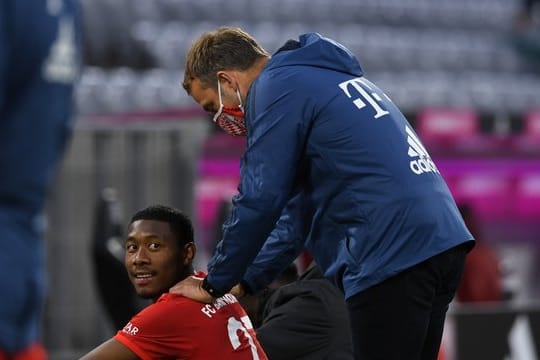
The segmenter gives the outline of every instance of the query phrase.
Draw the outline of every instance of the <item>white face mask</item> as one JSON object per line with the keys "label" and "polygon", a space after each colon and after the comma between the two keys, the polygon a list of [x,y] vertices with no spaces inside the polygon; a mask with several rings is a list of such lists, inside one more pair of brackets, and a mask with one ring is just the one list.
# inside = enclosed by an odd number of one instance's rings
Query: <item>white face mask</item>
{"label": "white face mask", "polygon": [[228,133],[235,136],[246,136],[247,132],[245,124],[244,115],[244,111],[242,106],[242,102],[240,93],[238,89],[236,91],[240,104],[237,106],[223,106],[222,99],[220,82],[218,79],[219,109],[215,115],[214,114],[213,120],[219,127]]}

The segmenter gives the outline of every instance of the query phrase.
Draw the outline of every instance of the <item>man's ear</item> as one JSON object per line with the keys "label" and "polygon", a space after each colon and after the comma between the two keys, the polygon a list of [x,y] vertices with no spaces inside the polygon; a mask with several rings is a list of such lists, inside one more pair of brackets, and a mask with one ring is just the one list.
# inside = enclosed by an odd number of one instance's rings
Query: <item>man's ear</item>
{"label": "man's ear", "polygon": [[196,252],[196,247],[194,243],[190,242],[184,245],[183,256],[183,264],[186,266],[191,265],[195,256]]}

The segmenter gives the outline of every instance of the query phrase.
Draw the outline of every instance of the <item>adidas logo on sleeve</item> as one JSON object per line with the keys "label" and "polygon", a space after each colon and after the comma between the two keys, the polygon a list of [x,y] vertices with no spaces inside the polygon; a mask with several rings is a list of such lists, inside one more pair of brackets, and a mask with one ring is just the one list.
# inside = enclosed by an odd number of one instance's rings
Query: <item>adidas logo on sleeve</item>
{"label": "adidas logo on sleeve", "polygon": [[409,157],[414,158],[410,162],[410,168],[415,174],[420,175],[424,173],[431,172],[435,173],[440,174],[436,166],[429,155],[427,151],[415,133],[406,125],[405,129],[407,134],[407,141],[409,145],[408,152]]}

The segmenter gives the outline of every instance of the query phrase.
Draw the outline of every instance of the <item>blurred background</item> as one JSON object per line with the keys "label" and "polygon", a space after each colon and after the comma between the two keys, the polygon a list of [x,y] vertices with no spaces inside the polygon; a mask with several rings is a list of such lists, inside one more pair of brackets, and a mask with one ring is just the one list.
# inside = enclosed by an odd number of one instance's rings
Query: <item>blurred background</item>
{"label": "blurred background", "polygon": [[48,254],[49,290],[44,321],[44,340],[52,360],[73,359],[115,334],[120,320],[111,318],[111,310],[145,306],[128,297],[105,298],[103,292],[122,289],[122,238],[126,223],[135,211],[150,204],[163,203],[184,209],[195,221],[198,247],[197,266],[203,271],[219,234],[220,224],[227,212],[229,200],[236,190],[244,141],[221,133],[181,87],[185,55],[195,38],[222,25],[238,25],[254,35],[271,54],[287,40],[312,30],[343,43],[358,57],[368,79],[378,84],[401,109],[418,132],[467,217],[484,250],[468,282],[470,289],[462,294],[452,309],[443,345],[446,359],[540,359],[540,160],[540,8],[532,1],[504,0],[82,0],[84,24],[84,69],[76,90],[76,118],[75,133],[48,202]]}

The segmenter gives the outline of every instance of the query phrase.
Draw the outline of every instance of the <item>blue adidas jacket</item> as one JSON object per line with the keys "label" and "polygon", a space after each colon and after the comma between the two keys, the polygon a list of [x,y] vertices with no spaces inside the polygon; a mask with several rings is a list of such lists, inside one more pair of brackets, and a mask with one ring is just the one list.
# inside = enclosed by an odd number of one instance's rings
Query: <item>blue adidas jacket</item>
{"label": "blue adidas jacket", "polygon": [[450,248],[473,239],[462,219],[448,188],[428,153],[400,111],[380,89],[366,79],[356,58],[343,46],[316,33],[300,35],[299,41],[289,41],[273,56],[249,90],[246,109],[247,149],[242,160],[239,194],[234,198],[231,216],[223,227],[223,238],[209,264],[208,283],[219,291],[226,291],[243,278],[254,291],[266,285],[307,246],[324,273],[349,297],[401,271]]}

